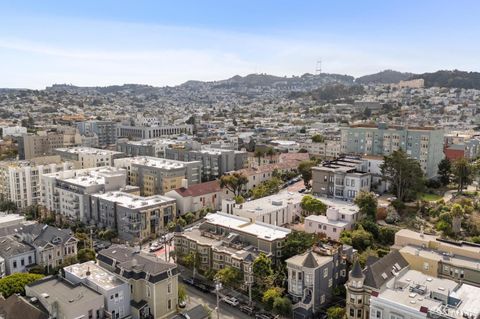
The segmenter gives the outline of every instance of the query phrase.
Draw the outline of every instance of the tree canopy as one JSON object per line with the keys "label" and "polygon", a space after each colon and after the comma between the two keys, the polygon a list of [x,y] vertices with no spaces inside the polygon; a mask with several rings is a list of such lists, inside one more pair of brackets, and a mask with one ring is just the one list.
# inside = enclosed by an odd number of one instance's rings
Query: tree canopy
{"label": "tree canopy", "polygon": [[230,266],[228,266],[217,271],[215,278],[217,279],[223,284],[230,287],[239,285],[241,283],[242,279],[242,273],[237,269]]}
{"label": "tree canopy", "polygon": [[283,253],[283,259],[287,259],[298,254],[304,253],[308,249],[314,245],[315,241],[315,234],[307,233],[303,231],[292,230],[287,236],[284,244]]}
{"label": "tree canopy", "polygon": [[240,173],[234,172],[236,173],[225,175],[223,175],[220,179],[220,184],[221,188],[225,188],[233,193],[234,196],[238,196],[242,194],[244,187],[248,182],[248,178],[244,175]]}
{"label": "tree canopy", "polygon": [[359,208],[359,212],[364,216],[370,219],[375,220],[376,220],[377,208],[378,203],[376,195],[372,192],[368,192],[362,191],[355,197],[354,202]]}
{"label": "tree canopy", "polygon": [[447,158],[443,158],[438,165],[438,169],[439,181],[445,186],[449,184],[450,183],[451,169],[451,163],[449,159]]}
{"label": "tree canopy", "polygon": [[322,143],[326,140],[325,139],[322,135],[318,134],[317,134],[313,136],[312,137],[312,142],[317,143]]}
{"label": "tree canopy", "polygon": [[267,196],[275,194],[279,192],[282,181],[278,178],[275,177],[271,179],[261,183],[261,184],[255,187],[251,190],[252,196],[255,199],[261,198]]}
{"label": "tree canopy", "polygon": [[461,158],[454,161],[452,167],[452,172],[454,179],[458,186],[458,192],[462,192],[464,188],[469,185],[472,181],[473,169],[473,165],[468,162],[465,158]]}
{"label": "tree canopy", "polygon": [[308,195],[307,195],[302,198],[302,199],[300,204],[302,209],[309,215],[314,214],[314,215],[318,215],[325,214],[327,209],[327,205],[320,200],[312,196]]}
{"label": "tree canopy", "polygon": [[44,276],[39,274],[23,273],[16,273],[11,275],[10,275],[0,279],[0,292],[4,298],[8,298],[11,294],[19,293],[23,295],[25,292],[25,286],[44,277]]}
{"label": "tree canopy", "polygon": [[390,155],[384,156],[384,162],[381,166],[381,172],[385,179],[389,180],[392,184],[393,191],[398,199],[402,201],[415,199],[418,192],[420,192],[424,186],[423,177],[423,172],[418,161],[412,158],[408,157],[406,153],[402,150],[397,150]]}
{"label": "tree canopy", "polygon": [[299,172],[302,176],[305,185],[308,189],[310,186],[310,182],[312,178],[312,167],[313,167],[318,163],[315,161],[311,160],[301,161],[298,167]]}

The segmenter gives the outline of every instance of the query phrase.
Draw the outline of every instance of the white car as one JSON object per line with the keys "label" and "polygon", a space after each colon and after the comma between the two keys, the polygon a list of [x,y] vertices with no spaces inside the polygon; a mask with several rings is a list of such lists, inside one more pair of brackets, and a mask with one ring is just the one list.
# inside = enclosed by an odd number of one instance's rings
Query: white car
{"label": "white car", "polygon": [[222,302],[223,301],[228,304],[235,307],[239,305],[239,303],[238,299],[234,298],[235,297],[230,297],[226,296],[222,298]]}

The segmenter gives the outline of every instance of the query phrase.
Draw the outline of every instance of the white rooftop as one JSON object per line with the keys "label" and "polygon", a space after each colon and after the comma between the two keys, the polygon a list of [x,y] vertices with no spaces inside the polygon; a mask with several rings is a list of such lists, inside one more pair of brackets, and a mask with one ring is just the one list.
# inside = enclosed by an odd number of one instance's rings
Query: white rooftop
{"label": "white rooftop", "polygon": [[151,157],[145,156],[136,157],[121,159],[115,161],[116,165],[122,161],[129,162],[135,164],[146,166],[155,167],[165,169],[175,169],[184,168],[186,162],[161,158]]}
{"label": "white rooftop", "polygon": [[211,214],[211,213],[204,217],[206,221],[211,224],[227,227],[232,230],[250,234],[255,236],[258,238],[268,240],[273,240],[285,238],[292,230],[286,228],[272,225],[256,221],[251,223],[250,219],[231,215],[223,213],[217,213]]}
{"label": "white rooftop", "polygon": [[147,197],[143,197],[138,195],[127,193],[120,191],[115,191],[111,192],[107,192],[102,194],[95,194],[91,196],[94,197],[113,202],[115,202],[124,207],[132,209],[140,209],[153,206],[161,205],[161,204],[174,201],[174,199],[164,196],[159,195],[155,195]]}
{"label": "white rooftop", "polygon": [[337,227],[345,227],[349,225],[349,222],[344,221],[340,220],[330,220],[324,215],[312,215],[305,217],[305,222],[309,221],[313,221],[319,223],[327,225],[329,225]]}
{"label": "white rooftop", "polygon": [[235,208],[240,209],[244,211],[249,211],[253,212],[264,213],[274,211],[287,207],[288,204],[300,204],[303,197],[303,195],[299,193],[289,192],[283,192],[268,196],[254,200],[248,201],[236,206]]}
{"label": "white rooftop", "polygon": [[121,152],[109,150],[93,148],[91,147],[73,147],[69,148],[57,148],[56,151],[74,154],[80,154],[99,155],[109,155],[122,154]]}
{"label": "white rooftop", "polygon": [[97,286],[103,289],[108,290],[119,286],[125,284],[125,282],[119,279],[113,274],[102,268],[96,264],[92,261],[90,261],[80,264],[75,264],[64,268],[65,272],[71,274],[75,276],[83,281],[85,280],[89,281],[93,283]]}

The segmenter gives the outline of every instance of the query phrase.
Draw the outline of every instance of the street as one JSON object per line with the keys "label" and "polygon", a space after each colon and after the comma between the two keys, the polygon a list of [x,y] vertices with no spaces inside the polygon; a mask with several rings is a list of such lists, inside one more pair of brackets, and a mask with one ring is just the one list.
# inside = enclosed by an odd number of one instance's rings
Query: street
{"label": "street", "polygon": [[[204,293],[193,287],[188,285],[184,285],[186,289],[188,297],[187,306],[186,310],[190,309],[194,307],[199,304],[205,305],[213,311],[211,315],[212,319],[217,319],[217,314],[215,310],[216,306],[216,295],[211,293]],[[243,313],[238,309],[220,301],[220,319],[234,319],[238,318],[243,319],[250,319],[254,318]]]}

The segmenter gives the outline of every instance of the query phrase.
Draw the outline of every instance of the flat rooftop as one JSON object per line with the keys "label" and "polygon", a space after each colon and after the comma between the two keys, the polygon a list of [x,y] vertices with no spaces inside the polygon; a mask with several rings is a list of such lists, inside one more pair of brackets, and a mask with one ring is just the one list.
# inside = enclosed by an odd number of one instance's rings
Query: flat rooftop
{"label": "flat rooftop", "polygon": [[91,196],[108,201],[115,202],[120,205],[127,208],[132,209],[141,209],[160,205],[165,203],[174,202],[175,200],[166,196],[156,195],[145,197],[120,191],[115,191],[111,192],[107,192],[102,194],[95,194]]}
{"label": "flat rooftop", "polygon": [[[442,312],[447,307],[449,311],[449,315],[455,318],[463,318],[463,314],[475,314],[476,318],[480,312],[480,288],[465,284],[459,284],[452,280],[432,277],[415,270],[408,270],[403,274],[391,279],[387,284],[385,290],[379,293],[378,298],[402,305],[420,312],[420,308],[425,307],[430,311],[435,311]],[[451,297],[461,300],[455,305],[451,304],[447,305],[447,300],[451,303],[452,301]],[[432,295],[436,295],[436,299],[433,299]]]}
{"label": "flat rooftop", "polygon": [[[300,193],[288,192],[282,192],[277,194],[276,194],[254,200],[248,201],[236,206],[235,210],[247,211],[260,213],[264,213],[278,210],[279,209],[284,208],[289,204],[299,204],[304,196]],[[239,208],[240,205],[243,208]]]}
{"label": "flat rooftop", "polygon": [[[186,167],[186,163],[201,163],[197,161],[191,162],[186,162],[180,161],[153,157],[143,156],[140,157],[136,157],[123,159],[119,159],[133,164],[151,167],[155,167],[168,170],[169,169],[177,169]],[[119,160],[116,160],[115,163],[119,163]]]}
{"label": "flat rooftop", "polygon": [[185,141],[176,140],[168,139],[157,138],[153,139],[145,139],[137,141],[128,141],[120,142],[125,144],[143,146],[160,145],[181,144],[185,143]]}
{"label": "flat rooftop", "polygon": [[90,261],[80,264],[75,264],[64,268],[65,272],[71,274],[75,276],[83,281],[85,280],[89,281],[93,283],[97,286],[103,289],[108,290],[125,284],[126,283],[115,276],[115,275],[107,271],[96,264],[92,261]]}
{"label": "flat rooftop", "polygon": [[349,225],[349,223],[345,221],[341,220],[332,220],[327,218],[327,216],[323,215],[312,215],[305,217],[305,222],[309,221],[313,221],[318,223],[325,224],[341,228],[341,227],[345,227]]}
{"label": "flat rooftop", "polygon": [[329,207],[336,209],[341,214],[352,215],[358,213],[359,209],[358,206],[352,203],[341,200],[323,197],[314,197],[320,200]]}
{"label": "flat rooftop", "polygon": [[109,150],[93,148],[91,147],[73,147],[69,148],[58,148],[54,150],[58,152],[59,152],[75,154],[79,154],[98,155],[111,155],[122,154],[121,152]]}
{"label": "flat rooftop", "polygon": [[230,228],[234,232],[236,231],[253,235],[260,239],[269,240],[269,241],[279,239],[285,238],[292,230],[282,227],[280,227],[256,221],[252,223],[250,219],[231,215],[223,213],[218,213],[210,214],[212,213],[205,215],[205,221],[211,224]]}
{"label": "flat rooftop", "polygon": [[74,184],[80,186],[88,186],[92,185],[105,184],[105,178],[109,177],[120,176],[126,176],[126,172],[124,169],[112,167],[102,167],[98,168],[91,168],[74,170],[64,171],[53,173],[43,175],[49,177],[54,177],[60,180]]}

